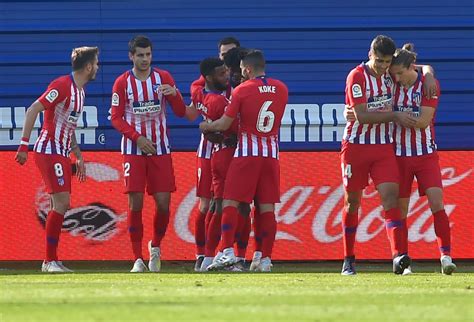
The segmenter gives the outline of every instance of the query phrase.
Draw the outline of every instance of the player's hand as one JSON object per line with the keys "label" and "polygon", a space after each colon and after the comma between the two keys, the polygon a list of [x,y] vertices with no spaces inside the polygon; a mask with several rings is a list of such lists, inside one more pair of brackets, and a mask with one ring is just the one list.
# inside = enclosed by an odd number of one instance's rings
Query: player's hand
{"label": "player's hand", "polygon": [[163,95],[167,96],[169,95],[176,96],[177,92],[177,90],[175,86],[172,86],[168,84],[164,84],[160,86],[160,90],[163,94]]}
{"label": "player's hand", "polygon": [[208,122],[206,121],[204,121],[199,124],[199,127],[202,133],[206,134],[206,133],[210,132],[209,129],[210,126]]}
{"label": "player's hand", "polygon": [[86,179],[86,170],[84,161],[82,158],[76,160],[76,174],[79,182],[84,182]]}
{"label": "player's hand", "polygon": [[150,155],[156,155],[157,152],[155,146],[152,141],[143,136],[140,136],[137,140],[137,144],[138,146],[145,154]]}
{"label": "player's hand", "polygon": [[348,122],[352,122],[356,120],[356,117],[354,112],[353,109],[349,109],[347,105],[346,105],[344,110],[343,113],[344,117]]}
{"label": "player's hand", "polygon": [[17,151],[15,158],[15,161],[19,163],[21,165],[25,164],[27,160],[28,156],[28,152],[26,151]]}
{"label": "player's hand", "polygon": [[437,96],[438,91],[437,84],[436,80],[433,75],[429,74],[427,74],[426,76],[425,74],[425,79],[423,83],[423,92],[427,98],[431,99],[436,96]]}
{"label": "player's hand", "polygon": [[409,112],[396,112],[395,115],[395,121],[403,126],[408,128],[412,128],[416,126],[417,120],[416,118],[412,116]]}

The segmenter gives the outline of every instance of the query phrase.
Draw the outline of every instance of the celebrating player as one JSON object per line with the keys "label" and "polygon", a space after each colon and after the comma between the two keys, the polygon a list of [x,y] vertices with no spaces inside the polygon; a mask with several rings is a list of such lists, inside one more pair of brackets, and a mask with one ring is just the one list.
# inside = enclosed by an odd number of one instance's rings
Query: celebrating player
{"label": "celebrating player", "polygon": [[233,245],[237,226],[238,206],[239,202],[250,203],[255,197],[259,202],[260,214],[263,224],[262,257],[258,270],[263,271],[270,271],[272,266],[271,261],[271,255],[276,233],[276,223],[274,211],[274,204],[280,201],[280,192],[278,150],[278,134],[283,114],[288,98],[288,90],[283,82],[265,76],[265,60],[262,51],[252,51],[242,58],[241,63],[242,75],[249,80],[237,87],[233,93],[231,102],[224,114],[220,119],[211,123],[202,122],[200,126],[202,133],[224,131],[230,127],[235,118],[239,117],[240,121],[239,134],[239,142],[233,159],[228,170],[224,191],[222,227],[222,240],[223,256],[212,264],[208,269],[219,269],[233,264],[236,260]]}
{"label": "celebrating player", "polygon": [[[426,79],[415,67],[416,57],[412,44],[407,44],[401,49],[397,49],[393,58],[390,70],[396,81],[394,93],[394,111],[409,112],[416,117],[416,123],[414,128],[407,128],[394,122],[394,141],[396,158],[400,174],[400,184],[399,201],[402,217],[402,229],[405,236],[402,240],[407,241],[408,234],[406,221],[409,205],[409,201],[413,180],[416,175],[420,197],[426,195],[433,215],[435,231],[441,256],[441,273],[450,275],[457,268],[450,256],[451,243],[450,238],[450,227],[449,220],[444,208],[441,174],[435,141],[434,122],[440,92],[434,97],[429,100],[423,92],[423,85]],[[408,269],[407,273],[412,272]]]}
{"label": "celebrating player", "polygon": [[343,181],[345,189],[345,203],[342,222],[343,230],[344,256],[342,275],[356,275],[354,264],[355,260],[354,245],[358,222],[358,211],[363,190],[368,184],[369,174],[372,179],[380,196],[385,213],[386,229],[390,242],[393,259],[393,272],[400,275],[410,265],[411,260],[407,253],[407,249],[401,226],[401,216],[398,204],[398,169],[392,146],[393,141],[389,122],[395,121],[407,127],[412,127],[416,125],[416,120],[407,112],[392,112],[393,81],[388,71],[391,62],[396,48],[392,39],[386,36],[379,35],[372,41],[369,53],[369,61],[358,66],[349,73],[346,83],[346,107],[355,112],[356,120],[347,123],[344,132],[341,154],[341,162]]}
{"label": "celebrating player", "polygon": [[33,127],[39,113],[44,111],[44,122],[39,136],[33,148],[36,164],[45,183],[47,191],[51,198],[51,207],[46,220],[46,257],[42,265],[42,271],[50,273],[66,273],[72,271],[64,266],[58,259],[57,250],[65,213],[70,208],[71,181],[72,171],[69,156],[71,151],[76,159],[77,175],[80,183],[85,181],[86,177],[84,161],[75,136],[75,130],[83,109],[85,96],[84,87],[88,82],[95,79],[98,68],[98,47],[80,47],[73,50],[71,55],[72,73],[58,78],[52,81],[45,92],[28,108],[23,127],[22,138],[15,158],[18,163],[22,165],[27,161],[29,140]]}
{"label": "celebrating player", "polygon": [[151,66],[152,56],[152,43],[146,36],[137,36],[129,41],[129,57],[133,64],[133,68],[120,75],[114,82],[112,100],[112,124],[122,135],[121,152],[123,156],[123,161],[125,184],[125,191],[128,195],[129,210],[128,215],[128,228],[135,261],[131,272],[145,272],[147,268],[143,261],[142,246],[143,230],[142,215],[144,191],[146,186],[148,194],[153,196],[156,208],[153,220],[153,238],[148,244],[150,256],[148,269],[153,272],[157,272],[161,270],[160,249],[161,242],[166,232],[169,220],[169,209],[171,193],[176,190],[166,120],[166,106],[169,102],[175,114],[179,117],[184,117],[186,107],[181,95],[177,89],[174,80],[169,72]]}
{"label": "celebrating player", "polygon": [[[213,143],[207,140],[208,139],[202,134],[197,152],[196,196],[199,197],[199,208],[195,218],[194,226],[195,230],[196,256],[195,271],[200,271],[204,258],[206,238],[206,232],[212,219],[213,212],[209,212],[210,201],[212,197],[211,190],[212,175],[211,172],[211,159]],[[240,47],[240,43],[235,37],[228,37],[221,40],[218,45],[218,52],[221,60],[224,56],[230,49]],[[190,88],[191,98],[202,91],[205,86],[205,78],[201,74],[199,78],[192,83]],[[227,98],[230,98],[232,87],[228,84],[224,93]],[[187,118],[193,120],[197,115],[188,115]]]}

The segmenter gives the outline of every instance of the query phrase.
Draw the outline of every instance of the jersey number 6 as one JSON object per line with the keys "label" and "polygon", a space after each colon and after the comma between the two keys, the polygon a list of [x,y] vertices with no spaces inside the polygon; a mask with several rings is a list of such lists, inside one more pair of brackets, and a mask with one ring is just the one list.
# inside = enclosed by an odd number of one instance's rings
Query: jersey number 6
{"label": "jersey number 6", "polygon": [[274,101],[265,101],[261,107],[259,113],[257,121],[256,127],[259,132],[266,133],[270,132],[272,130],[274,123],[275,116],[273,112],[268,110],[268,109],[273,102]]}

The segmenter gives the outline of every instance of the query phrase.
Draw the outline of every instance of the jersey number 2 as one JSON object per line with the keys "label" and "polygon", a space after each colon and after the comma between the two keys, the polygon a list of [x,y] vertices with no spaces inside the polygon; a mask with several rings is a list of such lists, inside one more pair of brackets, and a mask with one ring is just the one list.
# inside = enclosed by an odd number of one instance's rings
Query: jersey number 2
{"label": "jersey number 2", "polygon": [[265,101],[261,107],[259,113],[257,121],[256,127],[259,132],[266,133],[270,132],[272,129],[274,124],[275,116],[273,112],[268,110],[273,101]]}

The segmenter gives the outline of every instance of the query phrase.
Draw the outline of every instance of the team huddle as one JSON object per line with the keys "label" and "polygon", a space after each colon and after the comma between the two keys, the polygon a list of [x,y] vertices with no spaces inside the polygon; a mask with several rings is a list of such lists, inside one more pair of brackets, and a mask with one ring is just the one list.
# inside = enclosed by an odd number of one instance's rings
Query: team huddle
{"label": "team huddle", "polygon": [[[129,55],[134,67],[116,78],[111,95],[111,121],[114,128],[122,134],[121,150],[128,207],[127,225],[134,260],[131,272],[159,272],[161,268],[161,241],[165,237],[169,221],[171,193],[176,190],[166,115],[168,105],[175,115],[193,121],[200,117],[201,138],[197,153],[196,192],[199,202],[194,224],[196,249],[195,271],[202,272],[218,270],[270,272],[273,268],[271,259],[276,233],[275,204],[280,202],[279,133],[281,122],[288,100],[288,88],[283,82],[265,75],[265,55],[259,50],[241,48],[238,40],[231,37],[223,39],[218,45],[219,57],[206,58],[199,64],[201,77],[191,84],[191,104],[187,106],[170,73],[152,65],[152,42],[145,36],[135,36],[129,43]],[[450,256],[450,227],[443,203],[441,175],[434,137],[434,118],[440,94],[439,85],[430,66],[417,66],[412,46],[397,49],[393,40],[385,36],[377,36],[371,43],[368,61],[360,64],[349,73],[346,83],[346,126],[342,143],[341,156],[342,175],[345,191],[342,225],[344,250],[343,275],[356,275],[354,246],[362,191],[368,185],[370,176],[381,198],[395,274],[411,274],[411,260],[408,254],[408,235],[406,222],[413,179],[417,178],[420,195],[427,196],[433,215],[436,235],[441,255],[441,271],[450,275],[456,268]],[[72,173],[69,156],[72,151],[76,160],[76,175],[81,183],[86,179],[86,167],[74,133],[85,100],[84,87],[98,73],[98,47],[74,48],[71,56],[72,73],[55,79],[27,111],[21,140],[15,159],[22,165],[27,161],[31,131],[39,113],[44,111],[43,127],[33,149],[35,161],[51,197],[51,207],[46,220],[46,255],[42,265],[42,272],[57,273],[71,272],[58,258],[57,251],[64,215],[69,208]],[[148,241],[149,261],[145,264],[142,251],[143,231],[142,214],[145,189],[155,200],[155,212],[153,216],[152,240]],[[253,226],[255,247],[250,265],[244,260]]]}

